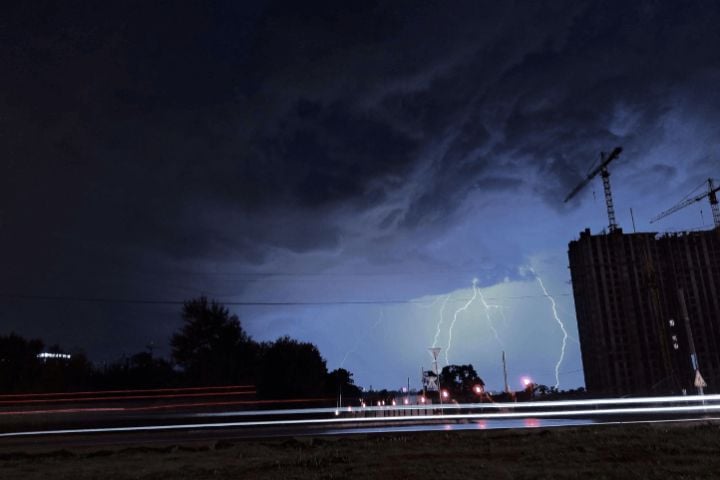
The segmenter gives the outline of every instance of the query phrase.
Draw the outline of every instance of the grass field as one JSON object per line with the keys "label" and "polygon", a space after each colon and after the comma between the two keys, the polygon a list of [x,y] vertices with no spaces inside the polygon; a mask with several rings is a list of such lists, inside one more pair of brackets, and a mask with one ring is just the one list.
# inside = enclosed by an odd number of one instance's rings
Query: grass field
{"label": "grass field", "polygon": [[665,479],[720,478],[720,427],[716,424],[677,425],[577,427],[560,429],[504,430],[399,434],[347,437],[297,438],[148,446],[29,450],[22,452],[5,451],[0,444],[0,479],[45,479],[206,479],[213,478],[314,479],[431,478],[435,480],[455,479],[592,478],[661,478]]}

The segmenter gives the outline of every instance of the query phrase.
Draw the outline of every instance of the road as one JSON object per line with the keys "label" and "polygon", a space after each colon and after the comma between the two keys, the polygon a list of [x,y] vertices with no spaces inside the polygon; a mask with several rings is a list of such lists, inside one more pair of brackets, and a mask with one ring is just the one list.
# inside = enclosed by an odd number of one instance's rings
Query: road
{"label": "road", "polygon": [[720,395],[503,403],[476,403],[472,404],[379,406],[375,407],[347,406],[340,408],[315,408],[308,405],[328,399],[307,399],[286,401],[281,405],[255,401],[253,390],[247,386],[216,389],[179,389],[163,391],[134,391],[86,392],[69,396],[65,394],[0,396],[0,450],[7,451],[30,447],[61,447],[89,445],[110,445],[234,440],[246,438],[373,434],[377,433],[566,427],[583,425],[588,427],[612,423],[709,421],[720,417]]}

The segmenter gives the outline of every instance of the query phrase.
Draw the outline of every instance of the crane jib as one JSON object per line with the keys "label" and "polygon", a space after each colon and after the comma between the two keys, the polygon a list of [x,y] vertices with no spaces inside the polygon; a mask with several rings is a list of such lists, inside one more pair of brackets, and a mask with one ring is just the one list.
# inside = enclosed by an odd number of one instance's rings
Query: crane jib
{"label": "crane jib", "polygon": [[711,209],[713,216],[713,222],[716,227],[720,227],[720,209],[718,206],[718,202],[716,194],[720,190],[720,186],[716,188],[713,183],[713,178],[708,178],[707,183],[708,187],[707,191],[692,198],[686,199],[659,214],[649,221],[653,223],[678,211],[707,197],[710,203]]}
{"label": "crane jib", "polygon": [[568,194],[564,201],[565,202],[569,201],[573,197],[581,190],[599,173],[608,166],[610,162],[618,157],[622,151],[622,147],[617,146],[613,149],[609,155],[602,154],[602,160],[599,166],[597,167],[581,182]]}

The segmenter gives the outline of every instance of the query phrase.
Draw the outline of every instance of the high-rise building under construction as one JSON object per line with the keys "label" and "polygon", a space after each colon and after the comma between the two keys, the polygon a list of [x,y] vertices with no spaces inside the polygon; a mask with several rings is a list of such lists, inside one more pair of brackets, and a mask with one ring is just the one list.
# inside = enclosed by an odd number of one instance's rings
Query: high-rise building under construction
{"label": "high-rise building under construction", "polygon": [[706,391],[720,392],[720,227],[709,231],[696,231],[677,234],[636,233],[626,234],[619,229],[606,234],[592,235],[588,229],[569,245],[569,258],[586,386],[589,392],[602,395],[692,393],[706,382]]}

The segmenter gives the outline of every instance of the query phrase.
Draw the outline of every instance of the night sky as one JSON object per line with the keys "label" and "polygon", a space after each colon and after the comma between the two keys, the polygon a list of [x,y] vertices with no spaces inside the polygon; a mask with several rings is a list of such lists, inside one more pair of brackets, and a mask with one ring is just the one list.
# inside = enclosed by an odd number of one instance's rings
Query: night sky
{"label": "night sky", "polygon": [[[491,389],[502,389],[501,351],[507,352],[511,387],[525,374],[547,385],[569,388],[583,385],[566,245],[586,227],[597,233],[608,225],[600,178],[567,204],[561,202],[603,152],[620,145],[625,150],[610,168],[618,221],[625,232],[632,231],[631,207],[638,231],[709,227],[712,219],[707,202],[699,203],[650,226],[648,219],[682,199],[709,177],[720,178],[720,5],[716,2],[457,2],[140,2],[18,2],[0,11],[0,334],[16,333],[86,352],[95,362],[109,361],[141,351],[152,342],[157,354],[169,354],[168,338],[181,324],[181,301],[201,295],[227,303],[255,340],[273,340],[284,334],[316,344],[331,368],[346,367],[364,387],[419,386],[420,367],[430,368],[429,346],[442,346],[440,363],[472,363]],[[552,295],[568,334],[565,355],[559,364],[564,335],[542,286]]]}

